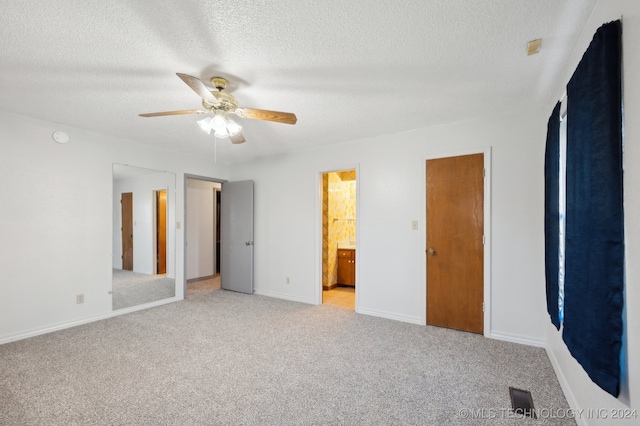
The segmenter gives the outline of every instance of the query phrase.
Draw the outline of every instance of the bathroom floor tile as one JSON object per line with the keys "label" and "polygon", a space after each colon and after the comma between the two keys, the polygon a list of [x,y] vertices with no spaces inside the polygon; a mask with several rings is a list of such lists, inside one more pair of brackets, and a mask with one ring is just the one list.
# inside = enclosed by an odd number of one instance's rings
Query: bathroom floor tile
{"label": "bathroom floor tile", "polygon": [[323,304],[335,306],[346,309],[355,310],[355,288],[351,287],[337,287],[333,289],[328,291],[323,291]]}

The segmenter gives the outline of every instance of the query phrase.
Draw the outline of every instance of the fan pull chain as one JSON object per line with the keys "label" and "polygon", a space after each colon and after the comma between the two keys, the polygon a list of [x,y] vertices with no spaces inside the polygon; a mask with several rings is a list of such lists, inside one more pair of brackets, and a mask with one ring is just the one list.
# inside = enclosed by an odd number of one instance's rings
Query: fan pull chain
{"label": "fan pull chain", "polygon": [[214,132],[214,164],[217,164],[217,138]]}

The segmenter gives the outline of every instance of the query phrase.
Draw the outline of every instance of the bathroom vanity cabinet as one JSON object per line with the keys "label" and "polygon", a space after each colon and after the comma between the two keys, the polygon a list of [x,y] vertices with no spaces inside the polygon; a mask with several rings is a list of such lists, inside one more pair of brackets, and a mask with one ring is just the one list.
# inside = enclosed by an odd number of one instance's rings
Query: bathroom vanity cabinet
{"label": "bathroom vanity cabinet", "polygon": [[337,253],[338,257],[337,279],[337,283],[344,285],[355,286],[355,269],[356,255],[354,249],[338,249]]}

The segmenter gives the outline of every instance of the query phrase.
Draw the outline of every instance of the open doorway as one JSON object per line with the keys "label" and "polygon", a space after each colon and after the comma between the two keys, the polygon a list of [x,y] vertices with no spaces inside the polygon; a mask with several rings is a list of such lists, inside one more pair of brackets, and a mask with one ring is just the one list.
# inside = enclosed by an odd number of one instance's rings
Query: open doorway
{"label": "open doorway", "polygon": [[220,211],[219,207],[221,187],[221,182],[210,180],[206,178],[186,177],[185,182],[185,275],[186,280],[185,289],[185,297],[189,298],[198,296],[220,288],[220,257],[219,253],[220,247]]}
{"label": "open doorway", "polygon": [[[190,285],[186,284],[199,283],[198,287],[207,280],[212,284],[205,292],[221,289],[250,294],[254,294],[253,281],[253,213],[254,182],[250,180],[230,182],[218,179],[185,174],[184,186],[185,190],[185,257],[184,294],[185,298],[192,297]],[[215,264],[218,258],[216,251],[219,247],[219,267]],[[218,211],[218,199],[220,207]]]}
{"label": "open doorway", "polygon": [[122,270],[133,271],[133,192],[121,193],[121,215],[122,251]]}
{"label": "open doorway", "polygon": [[355,311],[356,279],[356,181],[356,169],[345,170],[323,173],[322,178],[322,303]]}
{"label": "open doorway", "polygon": [[154,242],[155,246],[156,264],[155,266],[156,274],[166,274],[167,270],[166,266],[167,260],[166,252],[167,238],[167,191],[163,189],[154,191],[155,195],[155,240]]}

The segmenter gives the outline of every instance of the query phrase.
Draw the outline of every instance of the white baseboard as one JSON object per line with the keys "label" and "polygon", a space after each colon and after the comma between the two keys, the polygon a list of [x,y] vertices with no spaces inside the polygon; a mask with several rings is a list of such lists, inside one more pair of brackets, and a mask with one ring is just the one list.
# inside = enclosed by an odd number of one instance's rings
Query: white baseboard
{"label": "white baseboard", "polygon": [[382,311],[372,309],[364,308],[360,308],[356,309],[356,313],[367,315],[389,319],[398,321],[420,325],[424,325],[421,318],[399,314]]}
{"label": "white baseboard", "polygon": [[207,276],[193,278],[187,279],[187,283],[191,283],[216,278],[217,275],[215,274]]}
{"label": "white baseboard", "polygon": [[546,346],[546,342],[542,340],[532,339],[531,338],[518,335],[514,335],[505,333],[495,332],[491,332],[485,336],[494,339],[499,340],[531,346],[545,348]]}
{"label": "white baseboard", "polygon": [[170,298],[118,310],[103,314],[72,321],[60,323],[40,328],[37,328],[0,338],[0,345],[11,342],[25,339],[77,326],[118,316],[125,314],[150,308],[182,300],[182,298],[176,297]]}
{"label": "white baseboard", "polygon": [[254,290],[254,294],[258,295],[272,297],[292,301],[316,305],[316,301],[313,299],[294,296],[282,293],[268,291],[258,290]]}
{"label": "white baseboard", "polygon": [[[577,411],[581,409],[565,375],[564,374],[554,353],[551,349],[545,348],[547,354],[566,399],[569,406],[572,410]],[[575,422],[581,425],[588,426],[588,424],[586,416],[575,416]]]}

